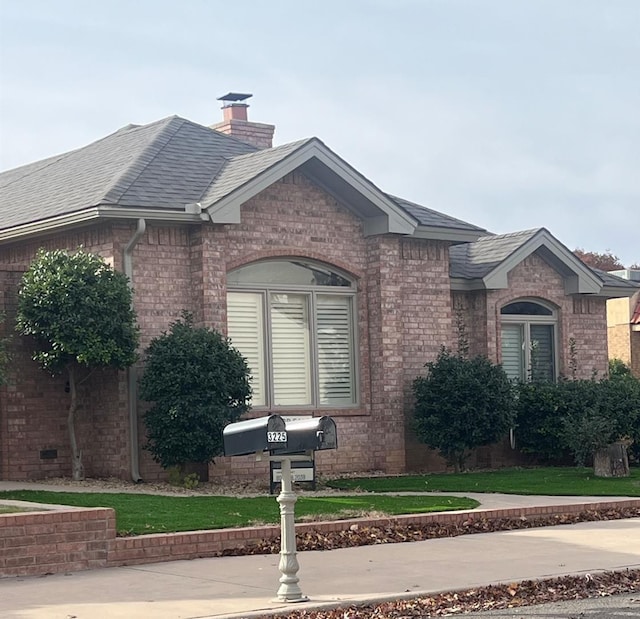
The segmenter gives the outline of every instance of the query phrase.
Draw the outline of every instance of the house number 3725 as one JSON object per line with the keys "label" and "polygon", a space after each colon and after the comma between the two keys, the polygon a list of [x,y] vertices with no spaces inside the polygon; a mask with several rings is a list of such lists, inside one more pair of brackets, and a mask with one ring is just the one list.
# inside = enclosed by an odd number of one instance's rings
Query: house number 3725
{"label": "house number 3725", "polygon": [[280,431],[278,432],[267,432],[267,442],[272,443],[287,443],[287,431]]}

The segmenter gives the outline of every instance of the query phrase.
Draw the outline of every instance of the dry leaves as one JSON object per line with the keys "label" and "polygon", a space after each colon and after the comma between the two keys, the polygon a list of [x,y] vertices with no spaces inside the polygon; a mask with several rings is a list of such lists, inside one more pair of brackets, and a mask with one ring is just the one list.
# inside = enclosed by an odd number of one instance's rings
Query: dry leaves
{"label": "dry leaves", "polygon": [[608,572],[591,576],[572,576],[491,586],[410,599],[358,606],[354,605],[344,608],[299,610],[283,615],[277,615],[278,619],[402,619],[451,616],[474,612],[520,607],[557,601],[631,593],[640,591],[640,570],[626,570],[617,572]]}
{"label": "dry leaves", "polygon": [[[469,534],[514,530],[591,521],[601,521],[640,517],[640,508],[624,508],[620,509],[593,510],[572,514],[563,514],[546,516],[509,518],[482,518],[480,514],[472,515],[461,524],[441,523],[433,523],[422,525],[399,525],[392,522],[386,525],[372,526],[352,525],[349,529],[329,532],[311,531],[297,534],[297,547],[298,551],[321,550],[328,550],[369,545],[418,541]],[[264,540],[258,543],[224,550],[221,554],[226,556],[230,555],[275,554],[280,553],[280,537],[269,540]]]}

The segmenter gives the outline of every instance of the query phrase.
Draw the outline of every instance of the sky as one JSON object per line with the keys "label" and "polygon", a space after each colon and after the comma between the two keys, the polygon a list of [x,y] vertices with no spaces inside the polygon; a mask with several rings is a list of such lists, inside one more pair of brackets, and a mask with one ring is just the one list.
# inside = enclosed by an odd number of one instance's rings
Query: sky
{"label": "sky", "polygon": [[276,125],[275,145],[314,135],[383,190],[499,233],[545,226],[568,247],[617,254],[625,266],[640,262],[640,0],[180,0],[0,0],[0,171],[86,145],[130,123],[144,124],[175,114],[206,126],[222,120],[218,97],[230,91],[251,93],[249,119]]}

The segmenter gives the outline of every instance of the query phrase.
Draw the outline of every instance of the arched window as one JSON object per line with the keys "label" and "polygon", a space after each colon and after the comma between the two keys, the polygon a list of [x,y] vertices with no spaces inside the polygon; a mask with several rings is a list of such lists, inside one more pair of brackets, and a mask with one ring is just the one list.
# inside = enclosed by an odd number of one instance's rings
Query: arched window
{"label": "arched window", "polygon": [[355,284],[347,276],[328,266],[303,259],[278,259],[250,264],[227,274],[227,320],[228,334],[233,344],[246,358],[252,374],[253,407],[322,407],[331,408],[354,405],[356,401],[355,342]]}
{"label": "arched window", "polygon": [[502,366],[509,377],[520,381],[533,380],[555,380],[557,375],[556,350],[556,332],[557,316],[554,309],[537,301],[521,300],[509,304],[501,308],[501,334]]}

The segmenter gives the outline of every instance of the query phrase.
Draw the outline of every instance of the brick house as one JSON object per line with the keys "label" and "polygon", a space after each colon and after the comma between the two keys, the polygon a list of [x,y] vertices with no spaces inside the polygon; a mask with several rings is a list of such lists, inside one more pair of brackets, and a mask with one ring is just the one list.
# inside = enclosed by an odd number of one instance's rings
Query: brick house
{"label": "brick house", "polygon": [[[99,254],[132,279],[143,349],[187,308],[199,324],[224,330],[247,359],[253,374],[254,414],[331,414],[338,424],[340,449],[318,455],[318,472],[443,470],[443,461],[413,440],[406,420],[411,408],[411,383],[442,346],[455,346],[461,325],[469,335],[471,351],[502,363],[512,377],[525,377],[530,370],[552,378],[567,370],[570,340],[574,339],[582,375],[607,371],[606,299],[632,294],[633,284],[589,269],[545,229],[499,235],[384,192],[316,138],[271,147],[274,126],[247,121],[247,104],[232,100],[224,106],[224,121],[210,129],[176,116],[143,126],[130,125],[83,148],[0,174],[0,309],[9,316],[5,328],[11,330],[20,278],[39,248],[82,248]],[[9,383],[0,389],[0,480],[70,475],[64,380],[43,374],[30,359],[30,343],[13,337]],[[87,475],[150,480],[163,474],[144,449],[143,404],[135,397],[139,366],[124,372],[95,372],[82,386],[78,431]],[[217,459],[211,475],[266,475],[265,465],[249,458]],[[506,447],[482,451],[478,464],[496,465],[515,457]]]}
{"label": "brick house", "polygon": [[[630,298],[618,298],[607,300],[608,349],[610,358],[621,360],[630,366],[634,375],[640,378],[640,287]],[[634,269],[628,269],[612,272],[612,274],[633,282],[640,282],[640,270]]]}

